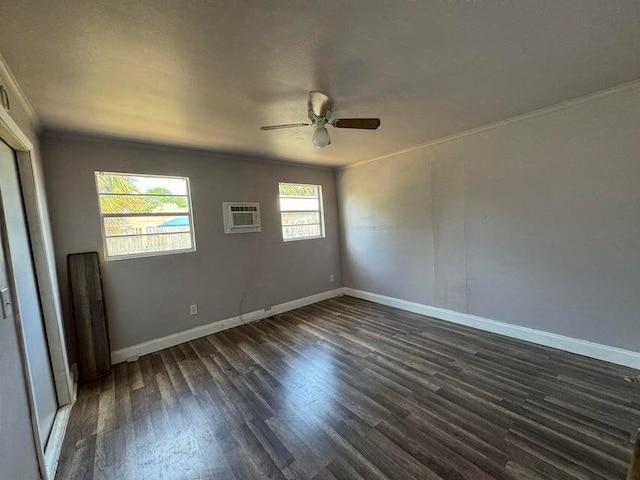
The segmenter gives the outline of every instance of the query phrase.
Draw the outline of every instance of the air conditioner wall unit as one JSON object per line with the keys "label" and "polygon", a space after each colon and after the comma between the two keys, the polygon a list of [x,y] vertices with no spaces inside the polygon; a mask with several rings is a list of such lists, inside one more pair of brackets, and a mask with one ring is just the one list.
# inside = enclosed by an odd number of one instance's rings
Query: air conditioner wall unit
{"label": "air conditioner wall unit", "polygon": [[261,232],[260,211],[260,204],[257,202],[223,202],[223,207],[224,229],[225,234],[248,233],[257,232]]}

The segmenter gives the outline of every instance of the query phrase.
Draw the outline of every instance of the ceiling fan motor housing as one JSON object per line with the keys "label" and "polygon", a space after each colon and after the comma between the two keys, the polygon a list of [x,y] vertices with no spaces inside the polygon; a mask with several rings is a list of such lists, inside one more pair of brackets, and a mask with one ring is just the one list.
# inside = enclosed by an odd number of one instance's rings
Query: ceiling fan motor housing
{"label": "ceiling fan motor housing", "polygon": [[330,116],[331,111],[329,107],[327,107],[325,116],[319,116],[314,113],[312,108],[310,107],[309,106],[308,112],[308,116],[311,122],[316,126],[321,119],[325,124],[331,122],[328,121],[328,117]]}

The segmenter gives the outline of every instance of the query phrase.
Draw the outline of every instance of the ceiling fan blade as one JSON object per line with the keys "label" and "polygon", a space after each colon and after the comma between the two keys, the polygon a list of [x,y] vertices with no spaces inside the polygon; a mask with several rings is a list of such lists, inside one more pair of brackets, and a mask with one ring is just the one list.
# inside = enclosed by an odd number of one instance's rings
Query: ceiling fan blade
{"label": "ceiling fan blade", "polygon": [[279,125],[263,126],[259,128],[262,130],[266,130],[264,131],[280,129],[293,128],[308,126],[311,125],[308,123],[294,123],[290,124],[283,124]]}
{"label": "ceiling fan blade", "polygon": [[365,129],[374,130],[378,128],[381,123],[379,118],[355,118],[351,119],[337,119],[331,122],[332,126],[336,128]]}
{"label": "ceiling fan blade", "polygon": [[329,104],[329,97],[325,94],[321,92],[317,91],[311,91],[309,99],[309,105],[315,115],[319,117],[326,117],[327,111]]}

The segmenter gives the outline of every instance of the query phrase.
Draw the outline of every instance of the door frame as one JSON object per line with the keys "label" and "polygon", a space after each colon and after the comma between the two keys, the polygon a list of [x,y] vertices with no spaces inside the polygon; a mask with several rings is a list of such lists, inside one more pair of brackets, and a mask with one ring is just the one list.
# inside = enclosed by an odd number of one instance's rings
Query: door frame
{"label": "door frame", "polygon": [[34,408],[35,399],[30,377],[29,365],[26,360],[26,351],[21,321],[17,324],[17,328],[31,414],[32,427],[42,478],[46,480],[52,480],[55,470],[71,407],[76,398],[76,383],[69,366],[63,325],[63,321],[47,207],[42,170],[32,143],[5,109],[0,107],[0,138],[15,151],[19,181],[21,187],[31,250],[34,263],[37,286],[42,312],[58,405],[58,411],[47,444],[40,443],[38,423]]}

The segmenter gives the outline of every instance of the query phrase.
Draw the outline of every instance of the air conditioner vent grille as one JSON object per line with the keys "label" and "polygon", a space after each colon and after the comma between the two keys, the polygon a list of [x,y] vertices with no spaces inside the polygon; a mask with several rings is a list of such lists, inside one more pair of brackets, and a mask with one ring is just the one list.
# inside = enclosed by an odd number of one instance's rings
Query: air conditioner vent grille
{"label": "air conditioner vent grille", "polygon": [[254,217],[253,213],[247,212],[233,212],[233,222],[234,226],[254,226]]}
{"label": "air conditioner vent grille", "polygon": [[232,212],[254,212],[258,211],[258,208],[254,206],[231,206],[230,208]]}

